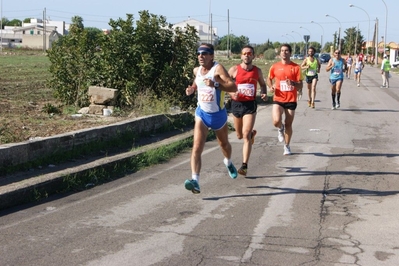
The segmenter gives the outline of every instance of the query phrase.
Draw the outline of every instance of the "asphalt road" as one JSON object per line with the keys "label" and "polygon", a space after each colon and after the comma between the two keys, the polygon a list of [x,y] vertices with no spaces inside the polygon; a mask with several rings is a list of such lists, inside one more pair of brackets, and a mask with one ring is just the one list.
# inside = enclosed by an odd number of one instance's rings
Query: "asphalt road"
{"label": "asphalt road", "polygon": [[[182,154],[169,162],[155,166],[87,191],[52,198],[42,204],[21,206],[0,213],[0,265],[119,265],[224,265],[399,265],[399,146],[398,141],[399,121],[399,76],[393,76],[389,89],[380,89],[381,77],[377,68],[367,66],[364,70],[360,87],[351,79],[344,80],[340,110],[331,110],[330,84],[323,65],[317,92],[315,109],[308,108],[306,90],[297,108],[291,147],[293,155],[283,156],[283,145],[277,141],[277,130],[271,124],[271,105],[260,106],[256,123],[257,135],[249,165],[248,178],[230,179],[224,166],[221,153],[215,140],[207,143],[203,155],[203,168],[201,178],[201,194],[195,195],[184,189],[184,180],[191,177],[189,153]],[[233,147],[233,160],[237,167],[241,164],[241,143],[233,132],[230,136]]]}

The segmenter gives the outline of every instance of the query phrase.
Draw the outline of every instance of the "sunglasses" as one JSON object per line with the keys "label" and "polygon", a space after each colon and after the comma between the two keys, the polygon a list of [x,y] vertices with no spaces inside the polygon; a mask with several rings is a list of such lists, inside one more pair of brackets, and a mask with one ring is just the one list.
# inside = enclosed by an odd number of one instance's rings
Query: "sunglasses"
{"label": "sunglasses", "polygon": [[195,53],[198,55],[196,56],[201,55],[209,55],[213,54],[209,52],[204,52],[203,51]]}
{"label": "sunglasses", "polygon": [[251,52],[242,52],[242,55],[248,56],[246,55],[251,56],[254,54]]}
{"label": "sunglasses", "polygon": [[340,52],[334,52],[334,54],[340,54]]}

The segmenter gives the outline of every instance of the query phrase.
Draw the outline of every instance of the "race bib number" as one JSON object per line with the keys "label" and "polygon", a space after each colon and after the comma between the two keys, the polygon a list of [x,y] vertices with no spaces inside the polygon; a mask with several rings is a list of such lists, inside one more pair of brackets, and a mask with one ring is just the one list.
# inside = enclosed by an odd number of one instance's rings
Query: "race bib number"
{"label": "race bib number", "polygon": [[340,68],[334,68],[333,74],[337,76],[341,74],[342,73],[342,69]]}
{"label": "race bib number", "polygon": [[238,91],[238,93],[245,96],[251,96],[255,95],[255,88],[254,84],[239,84],[237,85]]}
{"label": "race bib number", "polygon": [[280,81],[280,90],[283,91],[290,91],[294,90],[294,86],[289,86],[285,80],[284,81]]}
{"label": "race bib number", "polygon": [[308,75],[310,76],[314,76],[316,73],[316,71],[311,69],[312,70],[308,70]]}
{"label": "race bib number", "polygon": [[214,94],[208,93],[200,93],[199,96],[199,100],[202,102],[210,102],[214,101]]}

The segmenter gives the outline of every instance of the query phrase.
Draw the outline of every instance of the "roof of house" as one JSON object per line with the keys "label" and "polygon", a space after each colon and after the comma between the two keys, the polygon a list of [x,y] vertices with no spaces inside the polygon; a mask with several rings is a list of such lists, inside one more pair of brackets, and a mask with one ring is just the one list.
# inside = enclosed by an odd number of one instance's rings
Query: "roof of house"
{"label": "roof of house", "polygon": [[[44,27],[40,25],[29,25],[31,26],[20,27],[13,29],[14,32],[18,32],[27,30],[36,29],[44,30]],[[56,31],[57,26],[46,26],[45,31],[47,32],[51,32]]]}

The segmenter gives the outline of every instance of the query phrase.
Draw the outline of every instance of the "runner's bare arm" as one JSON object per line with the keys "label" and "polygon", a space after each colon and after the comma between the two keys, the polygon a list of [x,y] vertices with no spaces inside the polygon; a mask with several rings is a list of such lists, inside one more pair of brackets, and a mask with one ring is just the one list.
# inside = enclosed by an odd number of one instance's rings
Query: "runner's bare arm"
{"label": "runner's bare arm", "polygon": [[218,64],[215,70],[215,73],[214,78],[216,82],[219,82],[219,89],[228,92],[235,92],[237,91],[237,87],[235,83],[228,73],[224,66],[220,64]]}
{"label": "runner's bare arm", "polygon": [[260,90],[261,98],[262,100],[266,101],[268,97],[267,94],[267,86],[265,80],[263,76],[262,70],[259,67],[258,69],[258,82],[260,86]]}
{"label": "runner's bare arm", "polygon": [[[186,89],[186,95],[188,96],[194,93],[197,88],[197,84],[195,83],[195,79],[190,87],[189,85]],[[194,77],[196,77],[197,71],[198,71],[198,67],[195,67],[193,70]]]}
{"label": "runner's bare arm", "polygon": [[[237,75],[237,65],[232,66],[229,70],[228,73],[232,80],[235,82],[235,79]],[[229,93],[231,98],[234,99],[238,98],[237,97],[237,90],[235,93],[231,92]]]}

